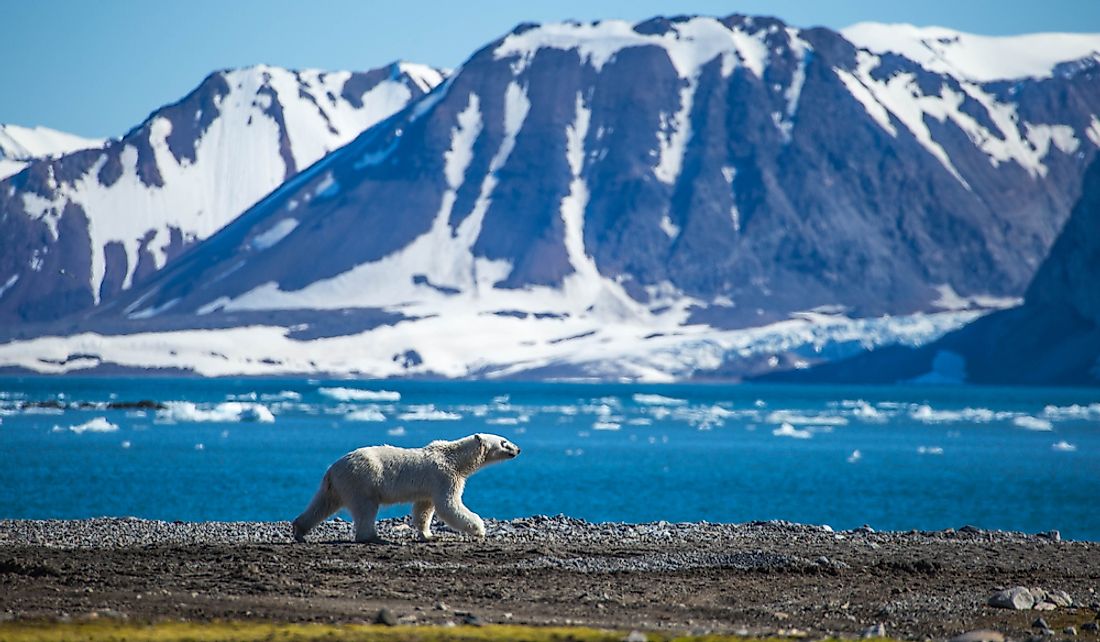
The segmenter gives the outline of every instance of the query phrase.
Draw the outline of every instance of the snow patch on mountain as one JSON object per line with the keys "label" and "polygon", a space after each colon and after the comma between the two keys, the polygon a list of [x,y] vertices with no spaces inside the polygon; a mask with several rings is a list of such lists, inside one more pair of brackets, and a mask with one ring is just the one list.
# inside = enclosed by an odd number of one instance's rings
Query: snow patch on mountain
{"label": "snow patch on mountain", "polygon": [[101,147],[106,141],[102,139],[87,138],[44,127],[25,127],[9,124],[0,124],[0,180],[19,172],[32,160],[59,156],[74,151]]}
{"label": "snow patch on mountain", "polygon": [[941,27],[919,27],[908,24],[888,24],[864,22],[855,24],[841,30],[842,35],[854,44],[875,53],[896,53],[917,62],[930,71],[978,82],[984,82],[1022,78],[1047,78],[1053,76],[1057,64],[1087,58],[1100,62],[1100,34],[1054,33],[1039,33],[1009,36],[989,36],[966,33]]}
{"label": "snow patch on mountain", "polygon": [[[970,185],[957,169],[942,145],[935,140],[927,124],[931,119],[942,123],[949,121],[960,128],[977,148],[987,155],[991,165],[995,167],[1004,162],[1016,162],[1034,177],[1046,176],[1047,168],[1043,161],[1050,152],[1056,149],[1065,154],[1075,153],[1081,144],[1073,128],[1065,124],[1048,124],[1023,121],[1017,113],[1017,105],[999,100],[980,85],[964,79],[959,81],[960,92],[942,83],[937,94],[924,93],[914,73],[902,72],[883,78],[875,73],[883,63],[880,56],[859,50],[855,72],[838,68],[834,70],[853,96],[863,105],[867,112],[887,133],[896,138],[898,134],[893,122],[900,122],[932,156],[963,185],[969,189]],[[963,108],[964,102],[969,99],[981,105],[998,131],[991,131]]]}
{"label": "snow patch on mountain", "polygon": [[577,51],[581,58],[598,71],[623,48],[655,46],[665,50],[681,78],[688,79],[697,76],[702,66],[723,55],[723,70],[728,73],[738,66],[744,66],[760,78],[768,61],[768,49],[763,40],[764,32],[749,33],[736,28],[728,28],[717,19],[709,17],[696,17],[687,20],[671,23],[667,32],[660,34],[647,34],[636,32],[634,24],[620,20],[609,20],[586,24],[574,23],[549,23],[518,33],[509,34],[493,52],[497,59],[517,57],[512,69],[517,75],[522,72],[539,49],[546,48]]}
{"label": "snow patch on mountain", "polygon": [[445,78],[449,73],[445,70],[436,69],[426,65],[404,61],[400,61],[397,65],[399,71],[404,74],[408,75],[424,93],[428,93],[443,82]]}

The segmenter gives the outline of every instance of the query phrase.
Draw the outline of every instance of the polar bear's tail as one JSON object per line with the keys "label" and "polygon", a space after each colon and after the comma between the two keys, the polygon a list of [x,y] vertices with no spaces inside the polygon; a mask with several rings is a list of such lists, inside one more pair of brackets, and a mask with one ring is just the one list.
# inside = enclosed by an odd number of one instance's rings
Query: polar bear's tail
{"label": "polar bear's tail", "polygon": [[304,512],[293,521],[293,534],[295,541],[304,542],[306,534],[316,526],[341,508],[342,503],[333,486],[330,476],[327,472],[318,490]]}

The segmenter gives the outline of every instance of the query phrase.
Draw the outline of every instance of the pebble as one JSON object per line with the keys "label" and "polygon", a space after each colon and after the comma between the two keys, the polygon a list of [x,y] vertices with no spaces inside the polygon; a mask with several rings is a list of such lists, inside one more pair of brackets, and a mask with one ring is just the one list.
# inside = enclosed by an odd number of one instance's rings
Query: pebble
{"label": "pebble", "polygon": [[1067,626],[1063,629],[1063,633],[1070,636],[1077,636],[1077,629],[1073,626]]}
{"label": "pebble", "polygon": [[377,624],[388,626],[395,626],[398,622],[393,612],[388,608],[382,608],[377,614],[374,621]]}
{"label": "pebble", "polygon": [[886,629],[884,623],[878,623],[863,630],[861,634],[861,638],[882,638],[886,637]]}
{"label": "pebble", "polygon": [[1036,602],[1029,588],[1019,586],[1008,589],[1002,590],[995,594],[989,599],[988,604],[993,607],[1017,610],[1030,610]]}
{"label": "pebble", "polygon": [[991,630],[973,630],[951,638],[949,642],[1005,642],[1005,638],[1003,634],[999,632]]}
{"label": "pebble", "polygon": [[462,624],[469,626],[479,627],[484,624],[478,615],[471,613],[466,613],[462,615]]}
{"label": "pebble", "polygon": [[1045,619],[1039,616],[1031,625],[1033,628],[1048,629],[1049,625]]}

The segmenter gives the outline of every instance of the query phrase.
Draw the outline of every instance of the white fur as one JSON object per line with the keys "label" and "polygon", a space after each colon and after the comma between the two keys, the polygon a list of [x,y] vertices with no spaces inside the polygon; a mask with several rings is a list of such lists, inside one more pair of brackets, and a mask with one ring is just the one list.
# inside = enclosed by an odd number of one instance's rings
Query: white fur
{"label": "white fur", "polygon": [[479,537],[485,537],[484,521],[464,506],[461,500],[466,478],[488,464],[514,458],[521,450],[502,436],[487,434],[476,434],[454,441],[433,441],[424,447],[407,449],[388,446],[364,447],[348,453],[330,466],[323,479],[320,487],[307,509],[293,521],[295,539],[301,542],[311,529],[341,508],[347,507],[353,516],[356,542],[379,541],[375,523],[379,506],[412,502],[414,525],[423,540],[432,538],[430,527],[433,514],[437,512],[446,524],[461,532]]}

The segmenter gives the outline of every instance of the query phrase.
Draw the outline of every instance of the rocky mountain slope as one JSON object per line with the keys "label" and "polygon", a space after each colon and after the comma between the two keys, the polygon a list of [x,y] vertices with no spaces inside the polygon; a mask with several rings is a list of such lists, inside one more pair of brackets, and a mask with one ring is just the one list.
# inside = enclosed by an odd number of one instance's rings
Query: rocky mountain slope
{"label": "rocky mountain slope", "polygon": [[98,139],[90,139],[44,127],[29,128],[10,124],[0,124],[0,179],[16,174],[34,160],[54,157],[78,150],[101,147],[105,141]]}
{"label": "rocky mountain slope", "polygon": [[784,373],[774,377],[781,380],[880,383],[906,382],[1065,385],[1100,385],[1100,161],[1094,161],[1086,175],[1081,199],[1027,291],[1023,305],[991,314],[922,347],[893,347],[797,373]]}
{"label": "rocky mountain slope", "polygon": [[258,199],[329,152],[427,92],[442,80],[437,70],[401,63],[367,72],[294,71],[262,66],[213,73],[180,102],[157,110],[140,126],[103,147],[34,162],[0,184],[0,301],[0,318],[9,323],[49,320],[92,306],[149,277],[193,244],[213,234]]}
{"label": "rocky mountain slope", "polygon": [[[773,18],[735,17],[524,25],[478,51],[440,87],[292,179],[185,257],[65,331],[83,335],[4,346],[0,363],[60,372],[109,363],[191,369],[206,373],[323,371],[384,376],[430,375],[459,376],[734,377],[842,357],[869,346],[924,343],[989,309],[1016,302],[1078,199],[1082,173],[1100,143],[1100,37],[1053,34],[1001,39],[891,25],[860,25],[844,32],[794,28]],[[150,339],[140,351],[120,335],[135,331]]]}

